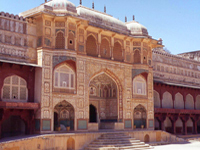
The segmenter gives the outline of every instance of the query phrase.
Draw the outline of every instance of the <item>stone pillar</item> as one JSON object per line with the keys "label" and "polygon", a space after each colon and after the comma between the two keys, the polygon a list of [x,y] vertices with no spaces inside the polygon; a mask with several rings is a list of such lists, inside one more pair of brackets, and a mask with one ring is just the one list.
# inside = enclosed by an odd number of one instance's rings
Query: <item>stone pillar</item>
{"label": "stone pillar", "polygon": [[169,117],[172,123],[172,131],[175,135],[176,133],[176,122],[178,118],[178,115],[174,114],[176,115],[173,115]]}
{"label": "stone pillar", "polygon": [[183,134],[187,135],[187,122],[190,116],[188,115],[184,115],[179,117],[181,118],[181,119],[183,123]]}
{"label": "stone pillar", "polygon": [[197,121],[193,121],[193,133],[196,134],[197,134]]}
{"label": "stone pillar", "polygon": [[160,121],[160,129],[164,131],[164,122],[166,118],[166,114],[160,114],[162,115],[158,116],[158,120]]}
{"label": "stone pillar", "polygon": [[173,134],[176,134],[176,124],[175,126],[176,121],[172,121],[172,130]]}
{"label": "stone pillar", "polygon": [[113,53],[113,47],[111,45],[110,49],[111,47],[111,60],[114,60]]}
{"label": "stone pillar", "polygon": [[98,57],[101,57],[100,51],[100,47],[101,43],[98,43],[97,47]]}
{"label": "stone pillar", "polygon": [[187,135],[187,121],[183,121],[183,134],[186,135]]}

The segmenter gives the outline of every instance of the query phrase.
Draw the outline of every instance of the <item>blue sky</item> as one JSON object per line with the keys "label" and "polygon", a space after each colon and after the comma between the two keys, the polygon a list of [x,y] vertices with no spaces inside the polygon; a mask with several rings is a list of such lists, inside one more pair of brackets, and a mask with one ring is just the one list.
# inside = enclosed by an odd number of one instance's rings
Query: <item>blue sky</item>
{"label": "blue sky", "polygon": [[[154,39],[163,38],[163,43],[168,50],[173,54],[183,53],[184,52],[200,50],[200,10],[199,8],[200,4],[200,0],[86,0],[82,0],[83,5],[90,8],[92,7],[92,2],[94,1],[95,5],[95,9],[103,12],[104,8],[104,5],[106,5],[107,13],[123,21],[125,20],[125,16],[127,16],[129,22],[132,20],[132,16],[135,15],[135,20],[147,27],[149,33]],[[8,12],[15,14],[25,11],[38,6],[44,2],[44,0],[0,0],[0,11]],[[77,6],[79,5],[79,0],[69,0]]]}

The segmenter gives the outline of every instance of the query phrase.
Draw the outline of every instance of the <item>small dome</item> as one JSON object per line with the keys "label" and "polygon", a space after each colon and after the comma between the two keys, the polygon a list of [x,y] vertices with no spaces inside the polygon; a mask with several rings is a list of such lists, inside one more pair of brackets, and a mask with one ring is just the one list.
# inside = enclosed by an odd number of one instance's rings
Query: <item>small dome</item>
{"label": "small dome", "polygon": [[76,13],[76,6],[72,3],[67,0],[52,0],[46,3],[45,4],[45,5],[53,7],[53,10],[56,11],[70,11]]}
{"label": "small dome", "polygon": [[137,22],[133,20],[134,21],[128,22],[126,24],[127,28],[130,30],[132,35],[136,35],[137,37],[137,35],[142,36],[148,36],[148,33],[147,28]]}

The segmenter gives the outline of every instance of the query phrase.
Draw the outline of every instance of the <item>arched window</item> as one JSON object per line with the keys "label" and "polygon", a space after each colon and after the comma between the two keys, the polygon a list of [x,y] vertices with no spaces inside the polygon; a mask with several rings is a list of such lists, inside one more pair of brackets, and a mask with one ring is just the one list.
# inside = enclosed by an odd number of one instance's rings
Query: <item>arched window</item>
{"label": "arched window", "polygon": [[91,36],[88,36],[86,43],[86,51],[87,55],[92,56],[93,56],[97,57],[98,55],[97,51],[96,38],[95,40],[94,36],[90,35]]}
{"label": "arched window", "polygon": [[73,70],[69,67],[67,65],[63,65],[55,69],[54,74],[54,87],[59,88],[70,89],[74,89],[75,87],[75,74]]}
{"label": "arched window", "polygon": [[123,61],[123,53],[121,44],[119,42],[115,42],[114,45],[113,50],[113,54],[114,60],[121,61]]}
{"label": "arched window", "polygon": [[5,100],[22,100],[27,101],[28,97],[27,83],[26,82],[23,78],[19,77],[20,76],[12,75],[14,76],[10,76],[6,78],[5,78],[2,90],[2,99]]}
{"label": "arched window", "polygon": [[141,63],[141,56],[139,50],[135,50],[134,53],[134,63]]}
{"label": "arched window", "polygon": [[55,47],[57,49],[64,49],[65,47],[65,40],[64,33],[60,31],[59,31],[56,36],[56,40]]}
{"label": "arched window", "polygon": [[111,56],[109,42],[107,39],[103,39],[100,46],[100,54],[102,58],[107,58],[108,60]]}
{"label": "arched window", "polygon": [[146,81],[143,77],[139,76],[138,76],[134,78],[133,81],[133,94],[142,95],[146,95]]}

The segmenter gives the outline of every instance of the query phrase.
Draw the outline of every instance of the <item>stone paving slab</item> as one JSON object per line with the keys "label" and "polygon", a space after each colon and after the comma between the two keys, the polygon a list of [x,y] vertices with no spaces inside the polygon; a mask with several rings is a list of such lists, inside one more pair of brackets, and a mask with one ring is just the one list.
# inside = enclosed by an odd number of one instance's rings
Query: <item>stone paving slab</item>
{"label": "stone paving slab", "polygon": [[194,140],[190,140],[190,141],[182,143],[177,143],[173,144],[163,145],[153,146],[154,148],[154,150],[200,150],[200,141]]}

